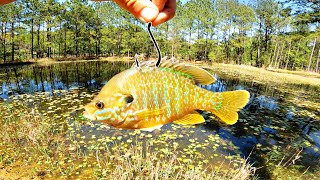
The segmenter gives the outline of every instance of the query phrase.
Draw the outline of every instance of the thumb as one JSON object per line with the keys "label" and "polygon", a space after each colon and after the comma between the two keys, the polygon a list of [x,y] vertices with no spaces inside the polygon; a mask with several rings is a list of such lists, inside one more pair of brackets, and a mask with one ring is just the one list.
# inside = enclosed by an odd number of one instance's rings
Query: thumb
{"label": "thumb", "polygon": [[150,1],[148,0],[114,0],[119,6],[125,9],[135,16],[137,18],[144,22],[150,22],[152,21],[158,16],[159,12],[158,8]]}

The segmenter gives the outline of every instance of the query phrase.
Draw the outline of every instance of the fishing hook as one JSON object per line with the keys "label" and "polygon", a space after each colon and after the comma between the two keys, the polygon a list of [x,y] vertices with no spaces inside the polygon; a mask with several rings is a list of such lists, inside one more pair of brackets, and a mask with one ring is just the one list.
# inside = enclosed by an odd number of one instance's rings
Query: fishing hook
{"label": "fishing hook", "polygon": [[158,59],[156,63],[156,64],[157,69],[160,65],[161,61],[161,54],[160,49],[152,33],[150,29],[152,24],[150,21],[148,24],[148,31],[149,35],[151,38],[155,47],[156,47],[158,54]]}
{"label": "fishing hook", "polygon": [[139,69],[140,65],[140,64],[138,60],[138,54],[135,54],[134,58],[135,58],[136,65]]}

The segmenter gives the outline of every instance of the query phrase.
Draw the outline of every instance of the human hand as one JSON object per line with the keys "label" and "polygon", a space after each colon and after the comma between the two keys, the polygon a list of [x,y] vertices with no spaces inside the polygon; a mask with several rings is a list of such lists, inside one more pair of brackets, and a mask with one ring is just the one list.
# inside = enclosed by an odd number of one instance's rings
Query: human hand
{"label": "human hand", "polygon": [[[146,23],[151,21],[153,26],[156,26],[169,20],[174,17],[176,9],[176,0],[114,0],[119,6],[125,9],[135,16],[137,18]],[[14,1],[16,0],[1,0],[0,5],[6,4]],[[92,0],[95,1],[107,1],[105,0]]]}
{"label": "human hand", "polygon": [[125,9],[135,16],[137,18],[143,22],[147,23],[148,22],[152,22],[152,26],[156,26],[169,20],[174,17],[176,9],[176,0],[151,0],[153,1],[147,0],[114,0],[119,6]]}
{"label": "human hand", "polygon": [[0,0],[0,5],[3,5],[14,1],[16,0]]}

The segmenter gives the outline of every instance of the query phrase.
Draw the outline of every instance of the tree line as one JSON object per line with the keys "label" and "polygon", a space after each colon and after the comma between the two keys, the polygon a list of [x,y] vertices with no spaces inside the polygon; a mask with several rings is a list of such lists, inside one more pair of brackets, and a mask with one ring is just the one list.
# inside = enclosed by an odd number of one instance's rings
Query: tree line
{"label": "tree line", "polygon": [[[178,59],[244,64],[260,67],[268,67],[288,69],[300,69],[319,72],[320,50],[320,0],[301,0],[287,1],[265,0],[246,1],[232,0],[190,0],[183,3],[178,0],[176,16],[171,20],[153,29],[155,35],[164,56],[173,56]],[[0,60],[4,63],[41,58],[56,58],[114,56],[132,56],[136,53],[148,56],[156,55],[151,41],[146,31],[146,24],[142,23],[112,2],[97,3],[86,0],[69,0],[65,1],[51,0],[18,0],[17,2],[0,6],[0,27],[1,31],[0,52]]]}

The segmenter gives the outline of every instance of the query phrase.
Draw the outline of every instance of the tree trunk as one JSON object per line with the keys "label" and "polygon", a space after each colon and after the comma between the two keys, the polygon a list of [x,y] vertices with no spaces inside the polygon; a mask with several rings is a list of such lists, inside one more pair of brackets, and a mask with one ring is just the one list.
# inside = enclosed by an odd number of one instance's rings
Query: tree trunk
{"label": "tree trunk", "polygon": [[206,34],[206,40],[205,44],[204,57],[207,62],[208,59],[207,53],[208,49],[208,34]]}
{"label": "tree trunk", "polygon": [[121,45],[121,31],[119,28],[117,35],[117,56],[120,57]]}
{"label": "tree trunk", "polygon": [[47,23],[47,40],[48,44],[47,51],[47,57],[50,58],[51,58],[51,48],[50,45],[51,47],[50,43],[51,39],[50,35],[50,31],[51,31],[49,26],[50,22],[49,20]]}
{"label": "tree trunk", "polygon": [[269,67],[273,67],[272,66],[274,59],[274,58],[276,55],[277,50],[278,46],[278,42],[276,42],[276,43],[273,56],[271,57],[271,61],[269,65]]}
{"label": "tree trunk", "polygon": [[316,65],[316,67],[315,72],[319,72],[319,68],[320,56],[320,50],[319,48],[318,55]]}
{"label": "tree trunk", "polygon": [[67,47],[66,43],[67,45],[67,29],[65,26],[64,31],[64,56],[65,58],[67,54],[66,53],[67,49],[66,45]]}
{"label": "tree trunk", "polygon": [[44,31],[45,27],[44,29],[45,24],[44,22],[43,27],[42,42],[42,46],[41,51],[42,49],[41,54],[42,59],[44,56],[45,51],[45,47],[46,33]]}
{"label": "tree trunk", "polygon": [[14,61],[14,48],[15,44],[14,39],[14,21],[12,21],[11,24],[11,37],[12,41],[11,54],[11,61]]}
{"label": "tree trunk", "polygon": [[257,58],[256,59],[256,67],[260,67],[260,61],[261,63],[260,59],[261,53],[260,55],[261,50],[261,46],[260,41],[261,41],[260,37],[261,39],[260,35],[261,37],[260,31],[261,33],[262,24],[260,19],[259,27],[258,40]]}
{"label": "tree trunk", "polygon": [[[277,48],[277,54],[276,54],[276,57],[274,61],[274,67],[276,67],[276,63],[277,63],[281,49],[281,44],[279,43],[278,48]],[[272,64],[271,65],[272,65]],[[273,67],[273,66],[272,66]]]}
{"label": "tree trunk", "polygon": [[75,44],[76,42],[75,49],[75,54],[77,58],[79,56],[78,49],[78,27],[76,24],[75,29]]}
{"label": "tree trunk", "polygon": [[[197,23],[197,40],[201,39],[200,38],[200,27],[199,29],[200,25],[200,21],[197,21],[198,25]],[[199,16],[196,18],[199,19]]]}
{"label": "tree trunk", "polygon": [[286,43],[284,42],[281,49],[279,57],[280,58],[276,61],[275,66],[277,68],[279,68],[280,63],[283,56],[283,51]]}
{"label": "tree trunk", "polygon": [[165,40],[168,41],[169,29],[169,23],[165,23],[168,25],[166,27]]}
{"label": "tree trunk", "polygon": [[190,25],[189,32],[189,37],[188,50],[188,60],[191,60],[191,39],[192,31],[191,33],[192,28]]}
{"label": "tree trunk", "polygon": [[269,36],[268,31],[268,27],[266,27],[265,30],[265,39],[264,43],[265,41],[264,48],[264,52],[266,52],[268,48],[268,42]]}
{"label": "tree trunk", "polygon": [[[229,63],[229,59],[230,55],[228,50],[229,50],[228,46],[227,35],[227,31],[224,31],[223,35],[224,33],[224,46],[226,55],[227,63]],[[224,64],[224,60],[223,58],[223,62]]]}
{"label": "tree trunk", "polygon": [[253,61],[253,40],[252,39],[254,38],[250,38],[250,47],[249,45],[250,49],[249,53],[250,57],[249,56],[250,59],[250,65],[252,66],[254,64]]}
{"label": "tree trunk", "polygon": [[99,34],[98,45],[98,56],[102,55],[101,54],[101,36]]}
{"label": "tree trunk", "polygon": [[33,28],[34,23],[34,19],[32,17],[31,19],[31,56],[33,60],[34,56],[33,54],[34,50],[34,31],[33,33],[34,30],[34,26]]}
{"label": "tree trunk", "polygon": [[6,61],[6,28],[7,22],[5,22],[4,25],[4,30],[2,30],[3,36],[3,58],[5,64]]}
{"label": "tree trunk", "polygon": [[[242,39],[243,37],[242,42],[242,49],[241,60],[242,64],[244,62],[245,48],[245,42],[246,44],[245,39],[246,41],[245,34],[245,30],[242,30]],[[242,28],[245,28],[243,26],[245,25],[242,24]]]}
{"label": "tree trunk", "polygon": [[96,53],[96,57],[98,57],[98,40],[99,42],[98,38],[99,40],[98,35],[98,29],[96,29],[96,41],[95,45],[96,45],[95,49]]}
{"label": "tree trunk", "polygon": [[[297,45],[296,55],[299,54],[300,49],[299,44],[301,43],[301,39],[299,39],[299,41]],[[292,71],[295,67],[295,63],[296,63],[295,61],[291,69]]]}
{"label": "tree trunk", "polygon": [[317,38],[314,39],[314,44],[311,52],[308,65],[308,69],[306,70],[310,71],[311,69],[312,59],[314,52],[314,51],[316,44]]}
{"label": "tree trunk", "polygon": [[59,34],[58,47],[58,55],[59,59],[61,55],[61,41],[62,37],[61,34],[62,27],[62,23],[60,21],[59,28]]}
{"label": "tree trunk", "polygon": [[[18,40],[18,52],[20,52],[21,45],[22,43],[25,44],[25,42],[21,40]],[[21,27],[21,21],[19,18],[18,23],[18,29],[22,28]],[[17,36],[19,35],[18,33]]]}
{"label": "tree trunk", "polygon": [[37,32],[37,58],[40,58],[40,28],[41,26],[39,21]]}
{"label": "tree trunk", "polygon": [[286,59],[285,69],[287,69],[290,57],[291,47],[292,44],[290,40],[289,46],[288,53],[287,51],[288,57]]}
{"label": "tree trunk", "polygon": [[171,51],[171,58],[175,57],[174,56],[174,40],[172,40]]}

